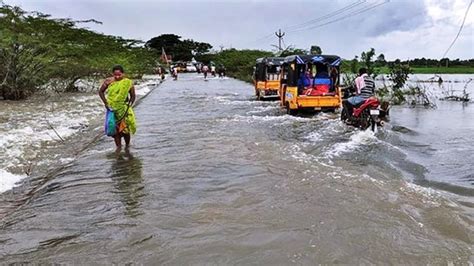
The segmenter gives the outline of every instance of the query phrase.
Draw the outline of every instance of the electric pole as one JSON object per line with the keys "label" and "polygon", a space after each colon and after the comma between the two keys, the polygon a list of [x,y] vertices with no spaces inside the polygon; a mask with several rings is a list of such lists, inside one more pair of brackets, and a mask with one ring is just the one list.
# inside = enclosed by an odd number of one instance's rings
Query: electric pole
{"label": "electric pole", "polygon": [[282,51],[281,45],[282,39],[285,34],[284,32],[282,33],[280,28],[278,32],[275,32],[275,35],[278,37],[279,41],[279,46],[278,44],[279,51]]}

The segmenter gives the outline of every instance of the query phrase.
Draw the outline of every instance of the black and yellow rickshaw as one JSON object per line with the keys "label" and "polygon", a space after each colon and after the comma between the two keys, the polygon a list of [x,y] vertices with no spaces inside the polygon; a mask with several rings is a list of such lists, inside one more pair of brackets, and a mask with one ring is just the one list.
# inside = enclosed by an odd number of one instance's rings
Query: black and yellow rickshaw
{"label": "black and yellow rickshaw", "polygon": [[341,90],[339,86],[339,67],[341,63],[341,58],[333,55],[293,55],[285,58],[282,68],[280,92],[281,105],[286,109],[288,114],[296,114],[301,110],[334,111],[341,106],[342,101],[341,96]]}
{"label": "black and yellow rickshaw", "polygon": [[266,57],[257,59],[255,67],[254,78],[255,94],[258,100],[261,100],[271,98],[278,98],[279,96],[278,92],[280,87],[280,72],[281,66],[284,62],[284,58],[280,57]]}

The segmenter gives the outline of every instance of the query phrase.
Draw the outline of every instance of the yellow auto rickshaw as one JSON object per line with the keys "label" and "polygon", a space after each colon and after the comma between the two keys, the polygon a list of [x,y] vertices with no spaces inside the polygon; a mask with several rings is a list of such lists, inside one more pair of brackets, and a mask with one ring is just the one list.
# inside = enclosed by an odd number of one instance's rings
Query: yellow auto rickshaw
{"label": "yellow auto rickshaw", "polygon": [[296,115],[300,110],[325,111],[334,111],[341,106],[342,101],[341,92],[339,85],[339,67],[342,61],[340,57],[332,55],[295,55],[286,57],[282,66],[281,80],[281,84],[279,93],[281,106],[285,108],[288,114]]}
{"label": "yellow auto rickshaw", "polygon": [[279,95],[278,92],[280,88],[280,76],[281,66],[285,58],[279,57],[266,57],[264,58],[260,58],[256,60],[255,70],[253,77],[254,81],[255,93],[257,100],[261,100],[273,98],[278,99]]}

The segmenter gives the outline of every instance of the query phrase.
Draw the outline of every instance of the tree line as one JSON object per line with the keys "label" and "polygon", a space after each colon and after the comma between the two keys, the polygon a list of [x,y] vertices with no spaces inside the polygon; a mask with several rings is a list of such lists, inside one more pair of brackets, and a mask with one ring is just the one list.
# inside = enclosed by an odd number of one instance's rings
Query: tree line
{"label": "tree line", "polygon": [[98,33],[80,26],[89,23],[101,23],[95,20],[77,21],[69,19],[55,19],[46,14],[35,12],[27,12],[18,7],[2,4],[0,8],[0,96],[6,100],[15,100],[24,99],[35,92],[49,86],[52,81],[59,80],[64,81],[64,90],[73,91],[77,89],[74,84],[79,79],[86,77],[103,77],[110,73],[110,68],[115,64],[122,64],[130,75],[138,75],[152,71],[157,62],[156,52],[143,46],[141,41]]}

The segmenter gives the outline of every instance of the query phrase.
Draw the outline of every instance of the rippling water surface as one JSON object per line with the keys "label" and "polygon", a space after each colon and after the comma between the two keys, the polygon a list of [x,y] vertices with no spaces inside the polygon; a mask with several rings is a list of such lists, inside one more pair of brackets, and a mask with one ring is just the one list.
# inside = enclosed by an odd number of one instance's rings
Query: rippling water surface
{"label": "rippling water surface", "polygon": [[466,263],[472,261],[473,225],[473,155],[474,106],[457,103],[440,103],[435,110],[396,107],[392,111],[392,119],[388,126],[376,133],[358,131],[339,122],[337,114],[319,114],[314,116],[294,117],[283,114],[276,102],[258,102],[253,100],[252,86],[232,79],[212,79],[205,82],[197,75],[182,75],[179,81],[168,80],[155,90],[136,108],[139,129],[129,152],[114,153],[111,139],[103,138],[58,173],[44,177],[37,177],[26,185],[34,187],[20,208],[3,219],[0,232],[0,255],[3,262],[104,263],[111,262],[123,264],[130,262],[182,265],[209,264],[243,264],[384,263],[411,264]]}

